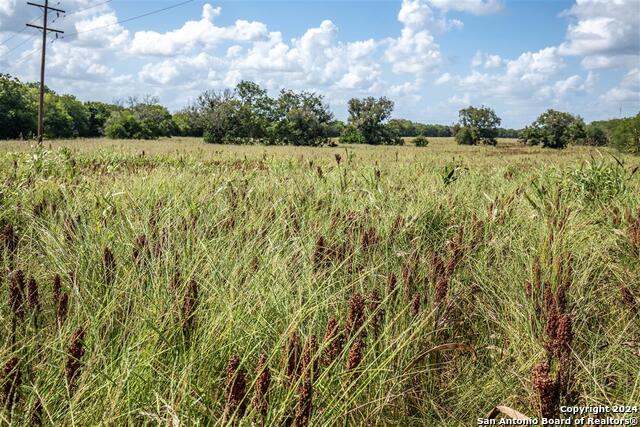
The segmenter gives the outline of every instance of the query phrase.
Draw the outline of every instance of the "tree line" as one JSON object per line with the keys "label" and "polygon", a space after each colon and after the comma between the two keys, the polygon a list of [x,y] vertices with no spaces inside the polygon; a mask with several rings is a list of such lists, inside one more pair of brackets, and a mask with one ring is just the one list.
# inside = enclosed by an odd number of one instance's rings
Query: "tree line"
{"label": "tree line", "polygon": [[[612,146],[625,151],[640,153],[640,114],[630,118],[585,123],[583,119],[566,112],[547,110],[530,125],[521,130],[500,128],[501,120],[492,108],[471,106],[459,110],[459,121],[453,125],[425,124],[403,119],[392,118],[395,103],[386,97],[353,98],[348,103],[348,120],[344,122],[335,119],[322,95],[308,91],[281,90],[277,97],[270,97],[266,90],[254,82],[242,81],[235,88],[218,91],[205,91],[190,105],[172,115],[155,97],[132,98],[114,103],[82,102],[71,95],[59,94],[47,88],[45,96],[45,117],[44,130],[46,138],[104,137],[118,139],[156,139],[161,137],[182,136],[202,137],[207,143],[230,144],[258,143],[271,145],[280,144],[315,146],[330,144],[337,138],[345,144],[401,145],[405,138],[412,138],[417,146],[426,146],[430,137],[454,137],[459,144],[471,145],[482,144],[495,145],[498,138],[518,138],[522,143],[552,148],[563,148],[570,145]],[[32,139],[37,131],[37,84],[24,83],[8,75],[0,74],[0,139]]]}

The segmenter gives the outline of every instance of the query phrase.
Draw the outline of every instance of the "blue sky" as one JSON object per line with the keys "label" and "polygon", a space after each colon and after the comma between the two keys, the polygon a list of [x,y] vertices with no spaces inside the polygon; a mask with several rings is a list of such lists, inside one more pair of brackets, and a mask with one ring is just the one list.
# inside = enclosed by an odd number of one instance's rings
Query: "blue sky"
{"label": "blue sky", "polygon": [[[457,120],[457,110],[468,105],[489,105],[497,111],[506,127],[523,127],[548,107],[582,115],[587,121],[636,114],[640,109],[640,0],[511,1],[501,0],[295,1],[195,1],[152,16],[120,24],[122,20],[177,3],[181,0],[163,1],[99,0],[62,0],[58,6],[67,10],[69,15],[52,23],[69,33],[80,33],[49,44],[48,85],[60,92],[72,93],[79,98],[111,101],[133,95],[152,94],[175,112],[205,90],[231,87],[241,79],[255,80],[275,95],[282,87],[322,92],[338,118],[346,118],[346,101],[353,97],[386,95],[396,102],[395,116],[430,123],[451,123]],[[39,45],[34,30],[23,30],[25,21],[38,18],[38,11],[21,0],[0,0],[0,72],[7,72],[27,81],[38,79]]]}

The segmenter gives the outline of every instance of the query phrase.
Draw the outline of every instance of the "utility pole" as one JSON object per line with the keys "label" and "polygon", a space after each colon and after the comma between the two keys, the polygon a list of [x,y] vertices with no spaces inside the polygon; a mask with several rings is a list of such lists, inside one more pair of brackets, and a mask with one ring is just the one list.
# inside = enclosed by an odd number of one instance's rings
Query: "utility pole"
{"label": "utility pole", "polygon": [[63,34],[64,32],[56,29],[48,28],[48,14],[49,10],[64,14],[66,11],[48,6],[49,0],[45,0],[44,5],[28,2],[27,5],[43,8],[43,26],[38,26],[27,23],[26,26],[42,30],[41,68],[40,75],[40,88],[39,99],[38,122],[38,144],[42,145],[44,130],[44,102],[45,80],[45,63],[46,53],[47,35],[49,31],[58,34]]}

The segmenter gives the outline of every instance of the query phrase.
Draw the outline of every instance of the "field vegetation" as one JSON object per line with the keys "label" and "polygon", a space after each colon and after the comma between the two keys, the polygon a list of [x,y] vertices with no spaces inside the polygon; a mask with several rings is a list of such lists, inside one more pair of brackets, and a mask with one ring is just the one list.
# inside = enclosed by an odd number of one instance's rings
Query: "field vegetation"
{"label": "field vegetation", "polygon": [[463,426],[485,416],[556,416],[561,403],[587,406],[640,403],[640,186],[638,158],[606,148],[575,146],[559,151],[497,138],[496,146],[457,145],[452,138],[429,137],[428,145],[307,147],[203,144],[201,138],[175,138],[156,141],[82,140],[54,141],[38,149],[21,140],[0,143],[0,423],[16,425],[344,425]]}

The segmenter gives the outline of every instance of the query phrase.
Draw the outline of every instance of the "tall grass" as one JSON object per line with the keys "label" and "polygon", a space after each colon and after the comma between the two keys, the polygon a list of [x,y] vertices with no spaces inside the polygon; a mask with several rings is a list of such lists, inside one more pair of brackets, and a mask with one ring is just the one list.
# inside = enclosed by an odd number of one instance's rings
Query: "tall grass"
{"label": "tall grass", "polygon": [[[16,150],[12,144],[0,157],[0,307],[1,424],[90,425],[165,424],[180,425],[471,425],[490,412],[531,416],[556,413],[558,404],[630,404],[640,402],[640,181],[633,171],[639,160],[629,157],[617,160],[582,148],[556,155],[541,149],[463,147],[436,140],[427,147],[328,149],[208,147],[202,150],[185,142],[156,153],[135,143],[100,151],[88,146],[77,152],[57,143],[51,150]],[[443,171],[455,170],[455,179],[443,179]]]}

